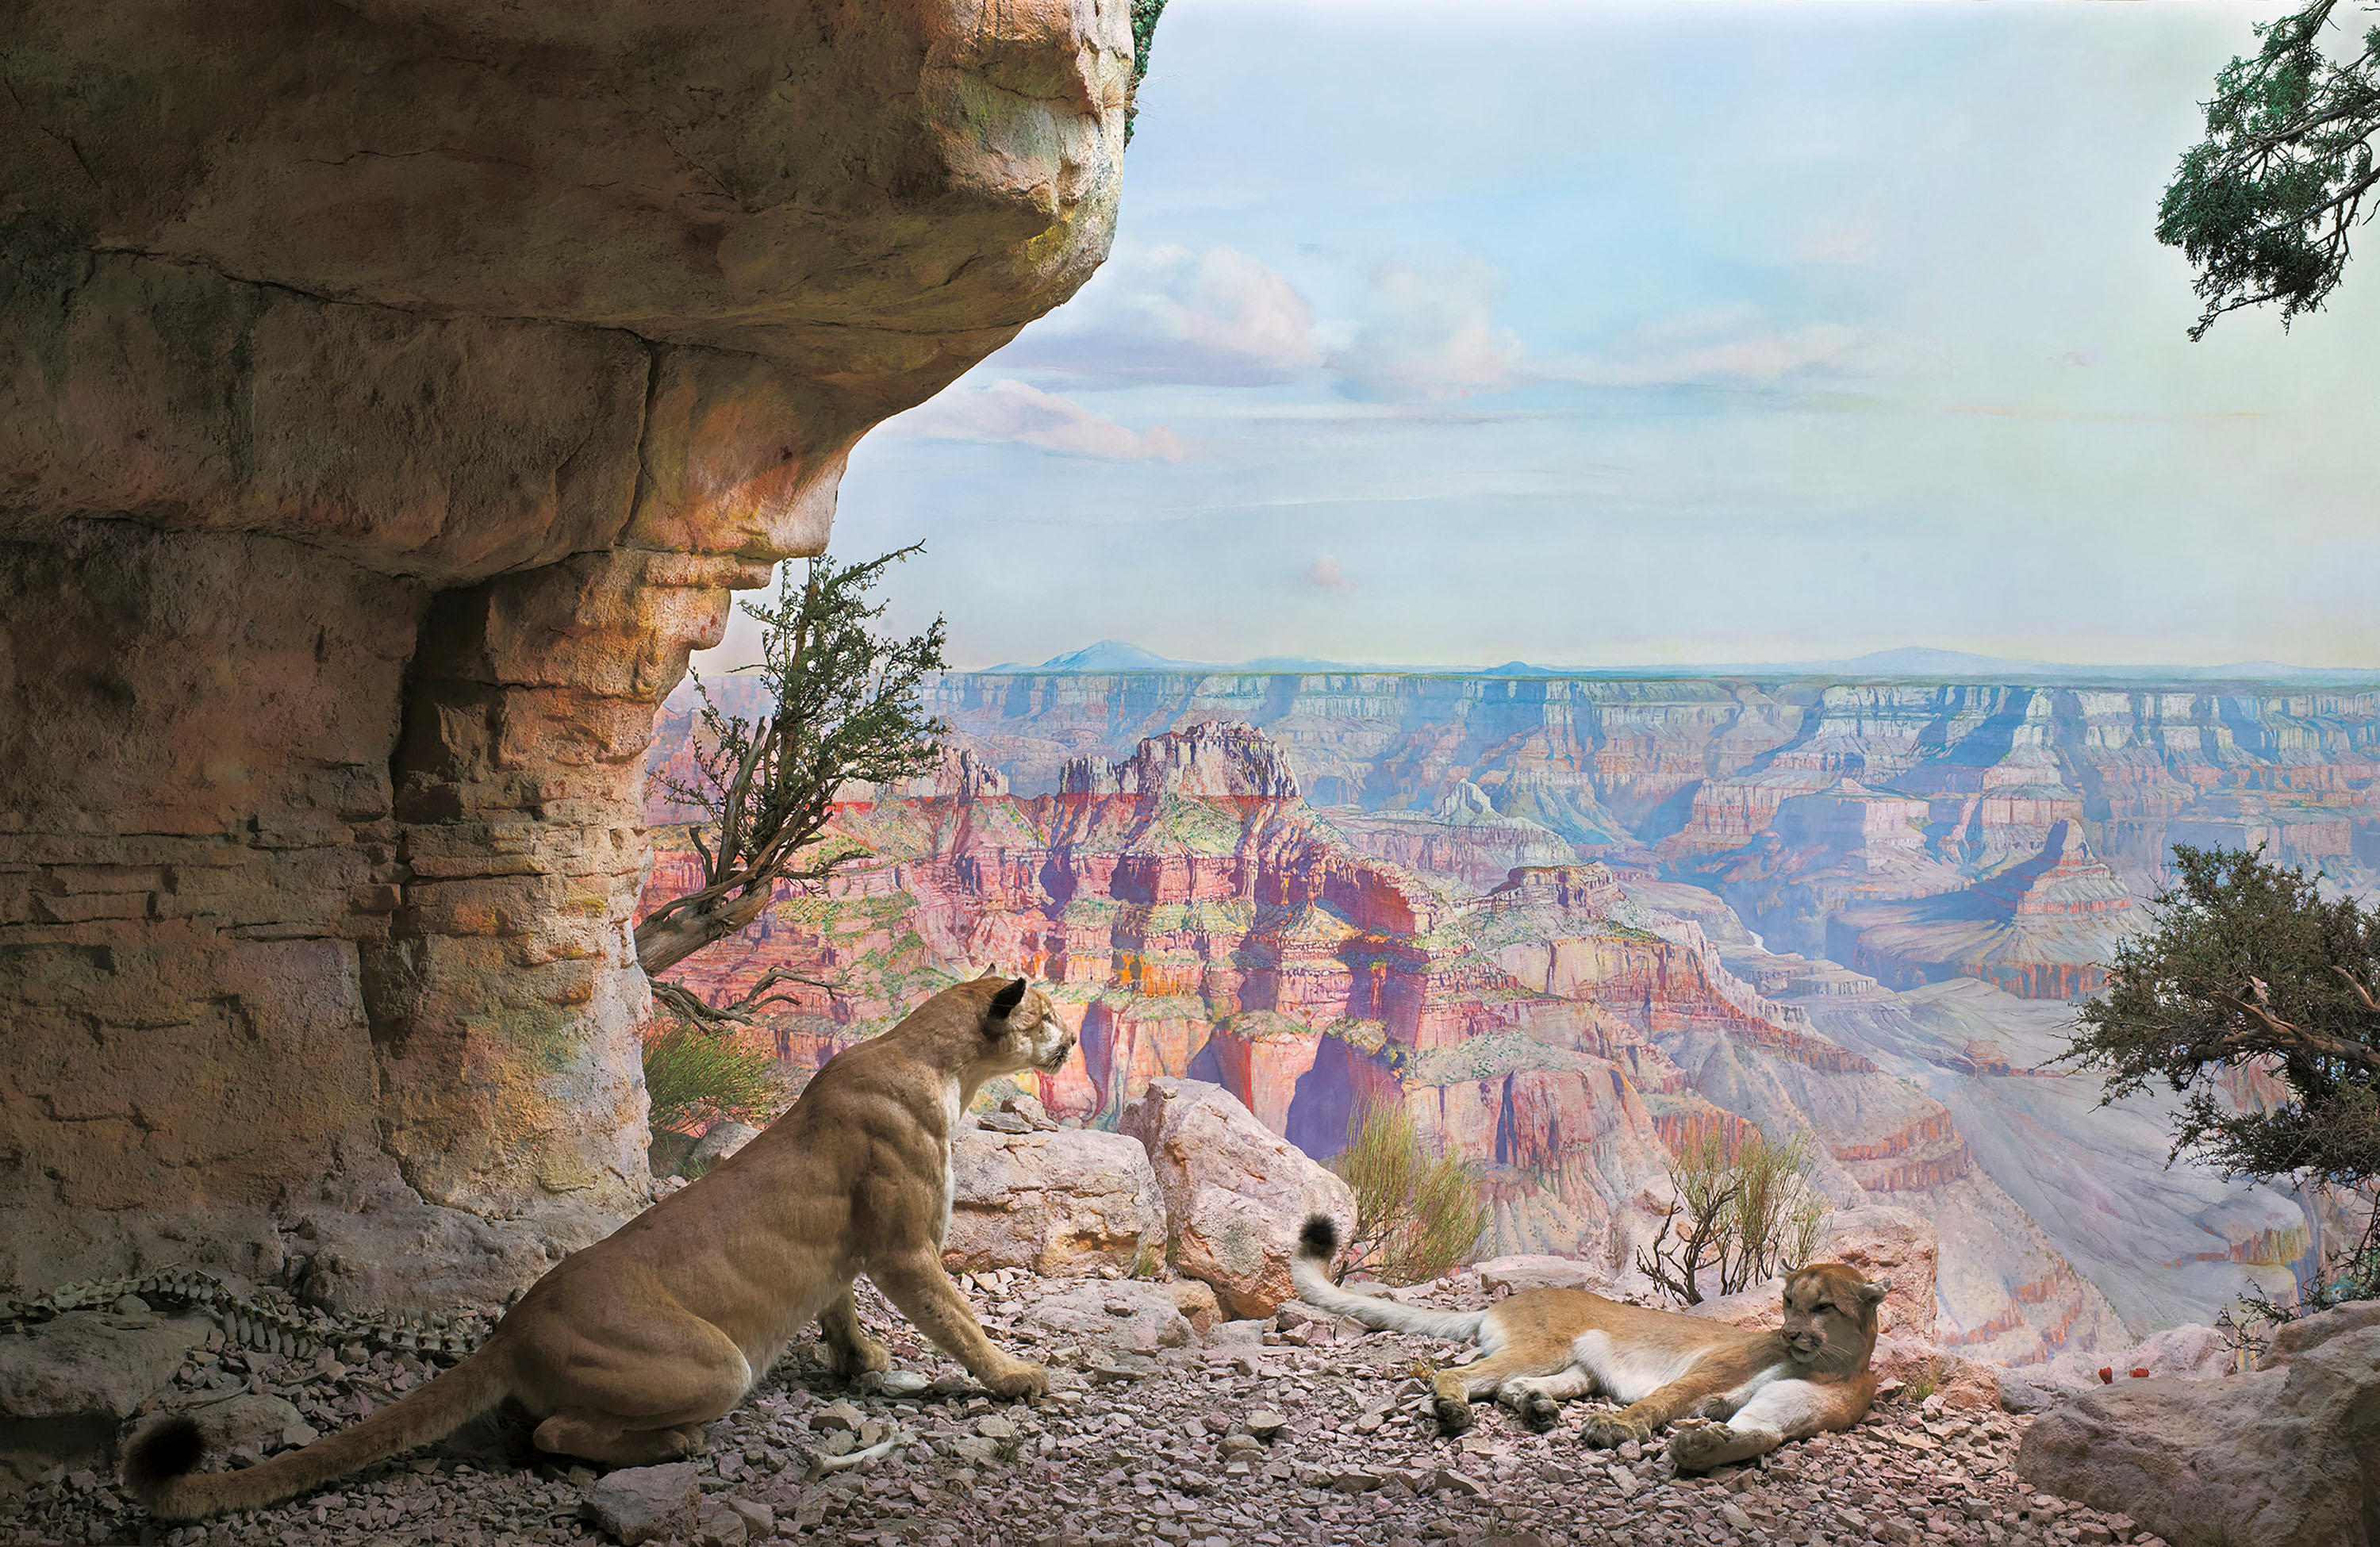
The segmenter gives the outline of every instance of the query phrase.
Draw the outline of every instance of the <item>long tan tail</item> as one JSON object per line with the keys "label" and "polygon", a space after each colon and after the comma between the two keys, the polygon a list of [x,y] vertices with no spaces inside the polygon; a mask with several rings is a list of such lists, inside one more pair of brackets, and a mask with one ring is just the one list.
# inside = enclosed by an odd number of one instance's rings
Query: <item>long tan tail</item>
{"label": "long tan tail", "polygon": [[1312,1306],[1348,1317],[1369,1327],[1457,1340],[1476,1340],[1486,1313],[1433,1310],[1346,1290],[1330,1281],[1328,1269],[1338,1249],[1337,1228],[1327,1216],[1317,1214],[1308,1219],[1300,1237],[1300,1250],[1291,1263],[1292,1277],[1300,1297]]}
{"label": "long tan tail", "polygon": [[501,1402],[509,1392],[509,1358],[501,1345],[491,1345],[394,1404],[375,1411],[360,1422],[303,1447],[243,1470],[200,1474],[193,1471],[204,1450],[203,1437],[193,1419],[178,1415],[160,1419],[136,1435],[127,1448],[121,1469],[125,1489],[154,1514],[167,1519],[188,1520],[272,1504],[393,1455],[442,1438]]}

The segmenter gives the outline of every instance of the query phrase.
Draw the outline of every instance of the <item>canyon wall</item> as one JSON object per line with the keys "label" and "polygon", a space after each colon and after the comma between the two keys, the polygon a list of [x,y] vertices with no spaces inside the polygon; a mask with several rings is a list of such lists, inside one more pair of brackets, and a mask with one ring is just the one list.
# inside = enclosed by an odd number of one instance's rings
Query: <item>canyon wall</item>
{"label": "canyon wall", "polygon": [[868,426],[929,396],[1079,286],[1105,254],[1116,207],[1132,51],[1124,0],[878,7],[614,0],[531,8],[480,0],[322,7],[36,0],[11,7],[0,79],[0,1291],[177,1261],[268,1273],[302,1252],[326,1298],[496,1297],[649,1195],[638,1035],[650,1004],[627,931],[644,871],[642,771],[657,702],[777,559],[824,546],[844,457]]}
{"label": "canyon wall", "polygon": [[[1937,1335],[1989,1359],[2027,1361],[2211,1315],[2244,1287],[2287,1296],[2317,1257],[2318,1204],[2166,1164],[2167,1109],[2143,1096],[2101,1111],[2098,1082],[2053,1063],[2072,997],[2098,987],[2115,942],[2139,924],[2150,844],[2204,839],[2224,810],[2300,836],[2372,822],[2372,702],[2361,697],[2202,696],[1667,681],[1133,673],[945,676],[931,702],[958,726],[943,774],[900,790],[853,788],[837,823],[878,856],[820,896],[797,898],[685,969],[687,981],[726,998],[777,964],[836,984],[771,1022],[782,1054],[808,1066],[896,1016],[929,989],[992,963],[1047,978],[1082,1029],[1081,1055],[1038,1091],[1053,1111],[1099,1125],[1160,1073],[1218,1080],[1309,1154],[1331,1156],[1366,1102],[1402,1101],[1426,1135],[1481,1165],[1493,1219],[1486,1249],[1570,1253],[1623,1268],[1657,1221],[1671,1155],[1708,1134],[1810,1134],[1829,1197],[1918,1208],[1941,1229]],[[685,884],[683,861],[663,859],[648,903]]]}
{"label": "canyon wall", "polygon": [[[1051,787],[1060,763],[1095,749],[1116,755],[1144,737],[1208,719],[1251,724],[1277,743],[1317,805],[1427,815],[1471,784],[1497,814],[1524,819],[1604,859],[1678,865],[1743,847],[1772,827],[1787,802],[1853,781],[1862,799],[1891,807],[1858,842],[1876,869],[1891,867],[1872,838],[1916,824],[1896,859],[1949,866],[1908,883],[1945,890],[2041,849],[2058,822],[2069,820],[2137,896],[2152,891],[2169,843],[2268,845],[2285,861],[2321,864],[2347,886],[2380,888],[2380,693],[2252,687],[2101,688],[1702,678],[1596,678],[1336,672],[1308,673],[949,673],[934,688],[929,706],[1026,794]],[[1838,814],[1804,821],[1791,847],[1847,847]]]}

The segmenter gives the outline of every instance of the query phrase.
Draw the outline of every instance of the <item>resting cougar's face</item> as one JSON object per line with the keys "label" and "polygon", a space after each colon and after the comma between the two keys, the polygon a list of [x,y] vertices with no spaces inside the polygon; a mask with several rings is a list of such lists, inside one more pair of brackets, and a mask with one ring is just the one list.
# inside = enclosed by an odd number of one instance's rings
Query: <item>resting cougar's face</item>
{"label": "resting cougar's face", "polygon": [[1075,1045],[1075,1036],[1061,1020],[1050,997],[1020,978],[995,993],[988,1009],[983,1030],[991,1046],[989,1055],[992,1074],[1009,1073],[1029,1067],[1053,1073],[1062,1066]]}
{"label": "resting cougar's face", "polygon": [[1838,1367],[1848,1368],[1873,1350],[1876,1331],[1876,1308],[1889,1289],[1888,1282],[1869,1282],[1845,1264],[1828,1262],[1809,1265],[1788,1275],[1783,1293],[1784,1323],[1781,1330],[1791,1359],[1817,1372]]}

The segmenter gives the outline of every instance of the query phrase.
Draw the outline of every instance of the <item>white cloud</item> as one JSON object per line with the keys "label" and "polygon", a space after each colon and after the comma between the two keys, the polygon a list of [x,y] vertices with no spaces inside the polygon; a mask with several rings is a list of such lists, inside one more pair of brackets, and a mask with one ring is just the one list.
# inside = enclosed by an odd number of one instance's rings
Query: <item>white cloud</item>
{"label": "white cloud", "polygon": [[1438,397],[1511,385],[1522,350],[1517,334],[1495,324],[1492,311],[1500,287],[1487,264],[1475,260],[1458,266],[1430,269],[1384,263],[1372,271],[1372,313],[1344,347],[1332,352],[1330,362],[1351,395],[1367,397]]}
{"label": "white cloud", "polygon": [[1123,242],[1075,298],[1028,330],[1001,358],[1005,365],[1050,370],[1072,379],[1111,382],[1159,382],[1217,385],[1255,385],[1286,381],[1322,364],[1312,306],[1286,277],[1230,247],[1140,246]]}
{"label": "white cloud", "polygon": [[981,387],[961,384],[895,421],[910,433],[945,439],[1019,443],[1059,455],[1106,460],[1179,460],[1184,451],[1178,436],[1162,425],[1137,432],[1097,414],[1068,398],[1009,379],[1000,379]]}
{"label": "white cloud", "polygon": [[1306,584],[1316,589],[1343,594],[1354,592],[1356,587],[1344,576],[1335,556],[1326,554],[1316,559],[1303,573],[1302,578]]}

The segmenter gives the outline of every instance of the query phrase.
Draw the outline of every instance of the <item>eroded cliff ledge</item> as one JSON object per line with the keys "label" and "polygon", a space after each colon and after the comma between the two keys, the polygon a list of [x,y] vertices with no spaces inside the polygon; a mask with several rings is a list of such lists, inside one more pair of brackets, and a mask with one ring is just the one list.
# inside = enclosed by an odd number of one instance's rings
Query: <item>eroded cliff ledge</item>
{"label": "eroded cliff ledge", "polygon": [[1127,0],[900,0],[887,4],[369,0],[368,4],[30,0],[0,37],[0,1291],[172,1260],[257,1273],[306,1254],[328,1297],[394,1300],[499,1294],[644,1195],[644,1113],[634,1037],[650,1002],[627,932],[645,858],[639,786],[655,702],[775,560],[824,546],[845,455],[868,426],[931,395],[1082,283],[1111,234],[1133,60]]}

